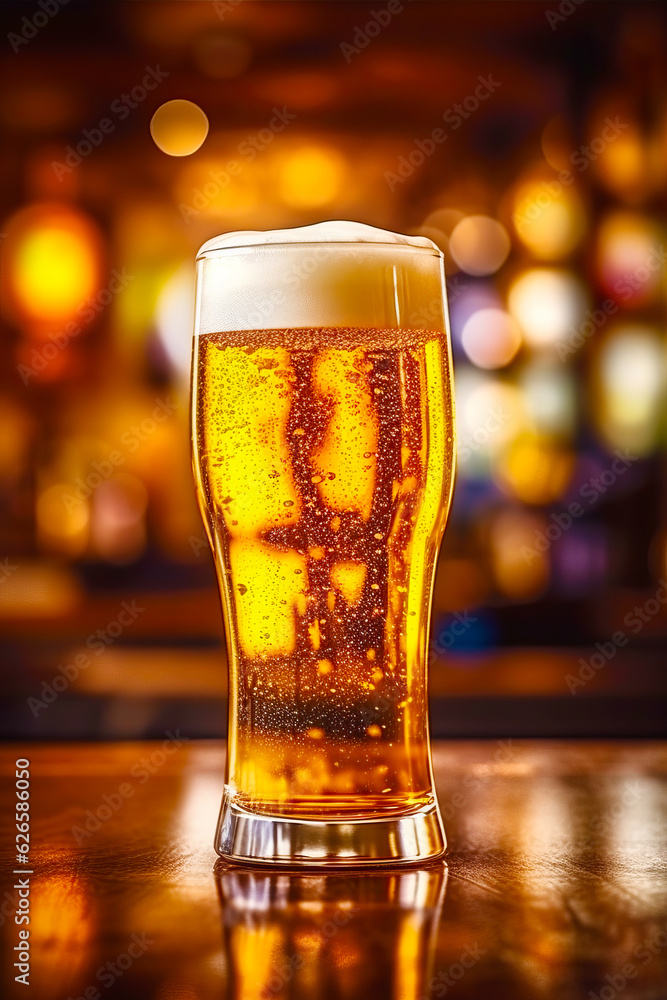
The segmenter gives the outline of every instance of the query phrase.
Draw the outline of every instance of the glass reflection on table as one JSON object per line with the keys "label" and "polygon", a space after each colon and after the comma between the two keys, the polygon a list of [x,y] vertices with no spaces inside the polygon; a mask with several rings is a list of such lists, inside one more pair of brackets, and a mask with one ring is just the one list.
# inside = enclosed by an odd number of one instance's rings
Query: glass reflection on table
{"label": "glass reflection on table", "polygon": [[296,874],[226,866],[223,862],[216,870],[231,996],[236,1000],[268,1000],[282,996],[295,1000],[381,996],[387,1000],[417,1000],[424,996],[432,971],[434,950],[447,879],[447,867],[442,863],[399,871]]}

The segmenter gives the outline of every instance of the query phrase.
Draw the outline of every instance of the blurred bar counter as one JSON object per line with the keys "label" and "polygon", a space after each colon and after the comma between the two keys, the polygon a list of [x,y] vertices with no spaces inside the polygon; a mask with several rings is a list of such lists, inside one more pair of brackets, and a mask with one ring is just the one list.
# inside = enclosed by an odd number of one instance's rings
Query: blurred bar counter
{"label": "blurred bar counter", "polygon": [[[217,594],[211,588],[141,593],[136,598],[121,594],[79,595],[76,601],[45,616],[35,587],[21,606],[21,588],[14,586],[14,604],[0,602],[3,619],[0,640],[0,724],[5,739],[64,739],[93,740],[157,738],[169,727],[178,727],[193,738],[223,737],[226,724],[227,666]],[[430,683],[432,732],[435,737],[659,737],[665,734],[667,714],[667,673],[660,638],[666,618],[664,607],[635,639],[628,628],[627,641],[622,647],[613,640],[623,619],[646,600],[644,592],[617,593],[614,599],[589,605],[587,627],[596,630],[578,645],[518,645],[443,649],[436,640],[450,634],[453,619],[435,615],[431,647]],[[553,607],[554,625],[558,629],[558,609]],[[449,631],[437,625],[450,620]]]}

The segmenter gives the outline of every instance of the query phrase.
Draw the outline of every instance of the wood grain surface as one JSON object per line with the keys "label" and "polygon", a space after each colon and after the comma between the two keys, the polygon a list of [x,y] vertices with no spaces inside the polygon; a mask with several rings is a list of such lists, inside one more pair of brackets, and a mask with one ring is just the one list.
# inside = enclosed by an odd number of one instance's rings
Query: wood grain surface
{"label": "wood grain surface", "polygon": [[[217,861],[211,845],[222,788],[224,745],[191,741],[175,731],[158,743],[2,745],[1,887],[2,996],[41,1000],[96,1000],[100,997],[154,1000],[278,1000],[370,998],[482,1000],[665,1000],[667,996],[667,744],[654,743],[439,741],[434,747],[437,789],[450,844],[447,863],[400,871],[330,875],[239,869]],[[14,761],[20,757],[30,760],[31,828],[29,867],[15,862]],[[14,922],[17,880],[30,882],[30,986],[14,982],[19,927]],[[14,869],[34,872],[13,877]]]}

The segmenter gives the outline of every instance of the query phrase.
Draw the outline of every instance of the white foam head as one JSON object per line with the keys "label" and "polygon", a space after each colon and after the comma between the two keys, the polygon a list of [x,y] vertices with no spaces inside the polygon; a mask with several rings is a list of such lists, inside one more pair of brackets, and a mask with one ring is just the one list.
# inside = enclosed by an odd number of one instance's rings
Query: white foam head
{"label": "white foam head", "polygon": [[433,242],[422,236],[407,236],[349,221],[329,221],[310,226],[275,231],[242,231],[223,234],[204,243],[197,256],[197,333],[320,327],[354,327],[388,329],[445,329],[443,254]]}

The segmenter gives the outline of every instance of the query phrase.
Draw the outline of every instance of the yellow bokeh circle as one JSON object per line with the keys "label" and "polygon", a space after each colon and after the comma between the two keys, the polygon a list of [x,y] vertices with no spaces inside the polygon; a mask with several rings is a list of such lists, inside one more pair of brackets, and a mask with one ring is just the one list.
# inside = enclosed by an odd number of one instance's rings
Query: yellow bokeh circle
{"label": "yellow bokeh circle", "polygon": [[172,156],[186,156],[198,151],[206,138],[209,128],[208,117],[198,105],[188,100],[176,99],[165,103],[158,108],[151,119],[150,130],[155,144],[165,153]]}

